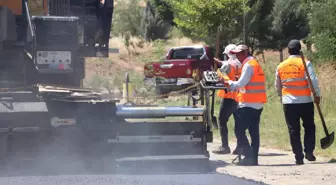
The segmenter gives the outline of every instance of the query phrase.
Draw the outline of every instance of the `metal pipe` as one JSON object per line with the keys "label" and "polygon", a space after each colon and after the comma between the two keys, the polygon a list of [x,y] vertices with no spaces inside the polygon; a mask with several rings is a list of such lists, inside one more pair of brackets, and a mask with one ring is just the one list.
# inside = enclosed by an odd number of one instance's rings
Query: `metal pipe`
{"label": "metal pipe", "polygon": [[29,27],[29,29],[31,33],[32,39],[34,40],[35,35],[32,24],[29,10],[27,0],[25,0],[24,3],[25,8],[25,12],[26,14]]}
{"label": "metal pipe", "polygon": [[120,117],[129,118],[161,118],[170,117],[189,116],[202,116],[204,112],[204,108],[183,107],[141,107],[121,106],[117,106],[117,110],[116,115]]}

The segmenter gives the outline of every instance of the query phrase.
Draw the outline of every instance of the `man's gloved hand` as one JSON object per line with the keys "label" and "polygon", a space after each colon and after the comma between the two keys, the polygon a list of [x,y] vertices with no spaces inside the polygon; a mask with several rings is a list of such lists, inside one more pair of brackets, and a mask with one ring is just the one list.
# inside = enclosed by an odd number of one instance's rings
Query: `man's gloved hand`
{"label": "man's gloved hand", "polygon": [[319,104],[320,104],[321,97],[315,97],[314,99],[314,103]]}

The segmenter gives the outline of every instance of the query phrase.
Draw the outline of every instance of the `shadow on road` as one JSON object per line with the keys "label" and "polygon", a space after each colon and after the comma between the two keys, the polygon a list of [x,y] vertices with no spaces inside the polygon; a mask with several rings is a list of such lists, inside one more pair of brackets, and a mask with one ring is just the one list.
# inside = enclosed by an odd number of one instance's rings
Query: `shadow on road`
{"label": "shadow on road", "polygon": [[[291,166],[299,166],[293,163],[295,162],[291,163],[293,164],[269,164],[265,165],[261,164],[258,166],[264,166],[277,167],[281,167],[284,166],[282,167]],[[303,165],[312,164],[327,164],[327,162],[310,162],[312,163],[307,163]]]}
{"label": "shadow on road", "polygon": [[268,157],[283,156],[285,156],[289,154],[281,153],[260,153],[259,156]]}

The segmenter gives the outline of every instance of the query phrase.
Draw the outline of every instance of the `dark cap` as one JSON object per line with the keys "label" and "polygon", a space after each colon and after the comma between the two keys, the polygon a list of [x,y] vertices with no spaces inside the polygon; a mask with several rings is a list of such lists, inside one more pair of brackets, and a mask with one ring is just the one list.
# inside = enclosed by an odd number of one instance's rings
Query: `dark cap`
{"label": "dark cap", "polygon": [[299,40],[294,39],[292,40],[288,43],[288,49],[292,49],[300,51],[301,49],[301,44]]}

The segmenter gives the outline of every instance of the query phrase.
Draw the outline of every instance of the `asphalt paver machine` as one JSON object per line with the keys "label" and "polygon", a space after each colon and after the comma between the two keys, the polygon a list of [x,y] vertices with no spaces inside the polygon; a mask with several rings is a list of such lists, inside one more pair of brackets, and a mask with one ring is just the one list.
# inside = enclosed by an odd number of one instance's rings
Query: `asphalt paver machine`
{"label": "asphalt paver machine", "polygon": [[[35,159],[47,162],[51,157],[59,155],[68,156],[76,155],[76,159],[81,158],[88,169],[103,169],[107,166],[123,164],[129,165],[137,161],[150,161],[154,163],[161,161],[175,161],[182,166],[186,166],[188,160],[208,162],[209,156],[207,149],[207,143],[212,141],[212,132],[206,117],[206,106],[200,107],[167,107],[126,105],[120,104],[118,99],[104,99],[101,93],[82,88],[82,80],[84,76],[84,57],[109,57],[109,42],[114,3],[112,0],[41,0],[43,11],[41,15],[32,15],[29,4],[39,2],[30,0],[0,0],[0,160],[3,166],[14,161],[20,163],[25,159]],[[180,121],[158,121],[158,118],[178,117],[197,116],[203,118],[198,120]],[[64,159],[58,163],[68,163]]]}

